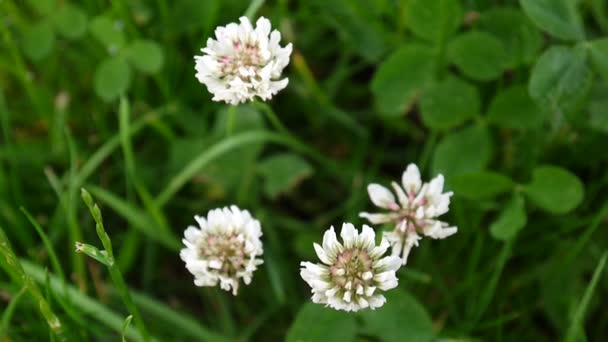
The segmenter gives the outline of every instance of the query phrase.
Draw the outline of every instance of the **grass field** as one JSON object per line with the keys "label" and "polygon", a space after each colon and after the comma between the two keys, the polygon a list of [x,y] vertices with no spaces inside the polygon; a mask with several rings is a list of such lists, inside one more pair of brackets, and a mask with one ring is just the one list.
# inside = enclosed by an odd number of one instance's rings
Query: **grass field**
{"label": "grass field", "polygon": [[[608,3],[604,0],[251,0],[114,0],[0,0],[0,341],[187,341],[604,341],[608,335],[608,271],[608,152]],[[338,233],[343,222],[373,226],[378,244],[384,232],[396,230],[395,222],[371,224],[358,213],[379,212],[368,195],[368,184],[399,182],[409,163],[418,165],[424,183],[442,173],[451,196],[449,210],[439,219],[459,228],[457,233],[444,239],[423,238],[397,273],[398,287],[385,291],[386,303],[375,310],[339,311],[311,301],[311,288],[300,274],[300,261],[320,262],[314,247],[332,225]],[[195,59],[217,28],[238,21],[244,15],[254,22],[263,15],[281,35],[280,46],[294,47],[281,78],[289,78],[287,86],[265,102],[259,98],[236,105],[211,100],[214,96],[195,76]],[[236,296],[218,286],[196,286],[180,255],[184,230],[213,209],[232,205],[247,210],[261,223],[263,254],[249,286],[241,283]]]}

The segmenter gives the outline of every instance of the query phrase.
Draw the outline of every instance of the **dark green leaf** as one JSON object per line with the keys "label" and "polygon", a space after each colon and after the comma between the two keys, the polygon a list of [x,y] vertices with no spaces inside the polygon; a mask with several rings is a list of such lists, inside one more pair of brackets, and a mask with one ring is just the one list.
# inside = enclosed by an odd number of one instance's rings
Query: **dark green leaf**
{"label": "dark green leaf", "polygon": [[371,89],[374,96],[376,105],[381,114],[388,116],[399,116],[406,112],[413,104],[416,100],[421,90],[432,80],[435,68],[434,55],[433,51],[428,47],[418,44],[410,44],[402,47],[395,52],[381,63],[373,77],[371,85]]}
{"label": "dark green leaf", "polygon": [[449,129],[461,124],[470,118],[479,115],[481,105],[479,95],[476,88],[464,81],[456,77],[449,77],[443,81],[432,86],[425,92],[420,101],[420,110],[422,119],[425,125],[433,129]]}
{"label": "dark green leaf", "polygon": [[489,33],[474,31],[470,31],[454,38],[451,42],[448,48],[448,54],[450,61],[456,65],[465,75],[473,79],[481,81],[488,81],[498,78],[506,68],[509,61],[508,56],[502,42]]}
{"label": "dark green leaf", "polygon": [[52,25],[47,21],[41,21],[36,24],[30,26],[25,29],[22,39],[22,44],[25,55],[33,61],[38,61],[49,55],[53,48],[55,41],[55,34]]}
{"label": "dark green leaf", "polygon": [[552,166],[542,166],[534,169],[531,183],[525,186],[525,191],[529,198],[537,205],[541,208],[551,213],[558,214],[564,214],[574,209],[581,203],[584,193],[584,188],[582,183],[576,175],[567,170],[560,167]]}
{"label": "dark green leaf", "polygon": [[446,178],[446,182],[450,183],[452,178],[462,174],[473,173],[483,170],[487,166],[491,159],[493,153],[491,136],[485,126],[477,125],[473,125],[447,135],[440,141],[435,150],[432,162],[433,174],[442,173]]}
{"label": "dark green leaf", "polygon": [[463,21],[463,12],[459,1],[449,0],[409,0],[407,3],[406,18],[410,29],[414,34],[423,39],[439,44],[443,44],[447,39],[451,35],[456,31]]}
{"label": "dark green leaf", "polygon": [[520,3],[525,12],[536,25],[543,30],[558,38],[566,40],[584,40],[584,32],[581,21],[576,9],[576,5],[577,1],[569,0],[520,0]]}
{"label": "dark green leaf", "polygon": [[258,166],[258,169],[264,179],[264,191],[268,197],[275,199],[281,194],[288,192],[300,183],[304,179],[308,177],[312,174],[313,170],[309,163],[305,160],[294,154],[290,153],[281,153],[270,157],[260,162]]}
{"label": "dark green leaf", "polygon": [[590,114],[590,127],[601,132],[608,133],[608,82],[596,82],[591,92],[588,110]]}
{"label": "dark green leaf", "polygon": [[532,71],[529,83],[529,92],[531,96],[540,106],[544,107],[567,114],[571,113],[580,107],[582,101],[588,93],[592,84],[592,75],[587,65],[587,51],[583,48],[571,48],[560,46],[553,46],[542,55],[537,62]]}
{"label": "dark green leaf", "polygon": [[365,58],[370,61],[376,61],[386,53],[389,47],[390,31],[385,29],[383,18],[376,12],[370,9],[370,2],[366,0],[335,0],[331,1],[319,0],[313,0],[318,7],[320,12],[330,23],[349,47]]}
{"label": "dark green leaf", "polygon": [[287,342],[306,342],[329,341],[342,341],[347,342],[354,341],[356,336],[357,326],[354,316],[350,313],[331,309],[318,304],[308,302],[301,307],[296,317],[287,334],[286,339]]}
{"label": "dark green leaf", "polygon": [[433,321],[426,310],[414,297],[400,289],[395,289],[386,293],[387,301],[383,307],[376,311],[367,310],[361,312],[361,317],[364,323],[365,332],[373,335],[381,341],[389,342],[412,341],[422,342],[426,341],[430,341],[434,339]]}
{"label": "dark green leaf", "polygon": [[102,15],[93,19],[90,25],[91,32],[108,50],[111,54],[117,51],[125,44],[125,38],[122,26],[118,21],[115,21],[108,17]]}
{"label": "dark green leaf", "polygon": [[117,98],[121,95],[125,93],[129,86],[130,82],[130,75],[131,71],[129,66],[124,59],[117,57],[105,59],[98,67],[95,72],[94,84],[95,90],[98,96],[107,101],[111,101]]}
{"label": "dark green leaf", "polygon": [[504,175],[490,171],[485,171],[483,172],[473,173],[454,177],[450,182],[451,187],[456,195],[472,199],[479,199],[490,198],[509,191],[513,188],[514,184],[510,178]]}
{"label": "dark green leaf", "polygon": [[506,89],[500,92],[493,98],[488,110],[488,121],[501,127],[516,129],[527,129],[540,127],[546,118],[546,113],[531,99],[526,86],[518,85]]}
{"label": "dark green leaf", "polygon": [[502,42],[507,52],[507,59],[506,66],[509,68],[514,68],[520,65],[532,63],[536,58],[542,46],[542,36],[540,32],[521,11],[513,8],[495,8],[483,13],[477,21],[478,28],[482,31],[490,33]]}
{"label": "dark green leaf", "polygon": [[151,40],[136,40],[128,47],[127,56],[131,64],[136,68],[145,73],[155,73],[159,71],[163,63],[163,53],[159,44]]}
{"label": "dark green leaf", "polygon": [[493,237],[498,240],[506,241],[514,238],[517,234],[527,223],[527,215],[526,215],[524,198],[518,194],[514,194],[514,195],[501,212],[498,218],[490,226],[490,232]]}
{"label": "dark green leaf", "polygon": [[54,24],[60,34],[69,39],[76,39],[82,37],[86,33],[87,27],[87,17],[84,11],[75,5],[69,4],[64,4],[58,11],[54,18]]}

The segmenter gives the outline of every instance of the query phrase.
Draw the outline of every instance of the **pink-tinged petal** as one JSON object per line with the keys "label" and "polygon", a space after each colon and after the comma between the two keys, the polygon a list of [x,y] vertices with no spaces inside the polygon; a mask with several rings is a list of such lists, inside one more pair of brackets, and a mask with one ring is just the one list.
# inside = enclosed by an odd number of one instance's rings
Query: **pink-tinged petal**
{"label": "pink-tinged petal", "polygon": [[395,202],[395,198],[393,194],[386,188],[378,184],[370,184],[367,188],[371,201],[377,206],[382,208],[394,210],[397,205]]}
{"label": "pink-tinged petal", "polygon": [[395,182],[391,182],[391,187],[392,185],[393,189],[397,195],[397,198],[402,208],[406,208],[409,204],[409,200],[406,194],[401,186]]}

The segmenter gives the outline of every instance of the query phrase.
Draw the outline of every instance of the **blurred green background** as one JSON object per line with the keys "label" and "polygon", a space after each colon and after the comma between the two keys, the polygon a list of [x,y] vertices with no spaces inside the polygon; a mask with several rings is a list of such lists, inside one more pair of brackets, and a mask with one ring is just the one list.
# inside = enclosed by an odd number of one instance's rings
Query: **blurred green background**
{"label": "blurred green background", "polygon": [[[73,250],[77,240],[101,247],[93,220],[80,199],[80,187],[87,188],[101,207],[106,229],[112,241],[115,260],[151,335],[160,340],[416,341],[447,340],[601,341],[608,335],[606,258],[608,201],[608,3],[604,0],[321,0],[293,1],[179,0],[133,1],[1,0],[0,5],[0,224],[27,274],[38,284],[38,296],[28,279],[20,276],[6,244],[0,247],[0,341],[67,340],[140,340],[136,324],[122,327],[128,312],[106,266]],[[312,246],[330,225],[340,226],[343,221],[365,224],[356,214],[372,208],[365,189],[368,183],[397,181],[410,161],[419,164],[425,181],[441,172],[454,196],[445,220],[460,227],[457,235],[442,241],[425,240],[412,252],[407,266],[399,270],[400,287],[387,293],[388,303],[380,310],[352,314],[337,312],[310,303],[310,290],[298,274],[300,260],[316,260]],[[248,10],[268,19],[295,48],[286,71],[290,84],[271,101],[231,107],[211,101],[211,95],[194,77],[194,58],[218,25],[234,22]],[[197,288],[178,256],[183,232],[197,214],[232,203],[251,211],[262,223],[265,263],[236,298],[216,288]],[[62,323],[61,335],[52,333],[41,315],[50,310]]]}

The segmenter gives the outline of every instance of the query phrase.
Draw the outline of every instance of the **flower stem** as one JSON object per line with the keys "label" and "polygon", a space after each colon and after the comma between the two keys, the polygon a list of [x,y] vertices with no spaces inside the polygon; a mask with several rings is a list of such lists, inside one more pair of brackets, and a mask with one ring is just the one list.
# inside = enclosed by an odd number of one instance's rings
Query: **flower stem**
{"label": "flower stem", "polygon": [[253,22],[254,17],[261,6],[264,4],[265,0],[252,0],[249,5],[245,13],[245,16],[250,19],[249,20]]}
{"label": "flower stem", "polygon": [[265,114],[272,125],[276,130],[283,134],[293,137],[293,135],[282,123],[272,108],[272,107],[265,103],[258,101],[256,101],[252,104],[259,109]]}
{"label": "flower stem", "polygon": [[231,136],[234,130],[235,117],[236,113],[236,106],[232,105],[228,109],[226,125],[226,134],[227,136]]}

